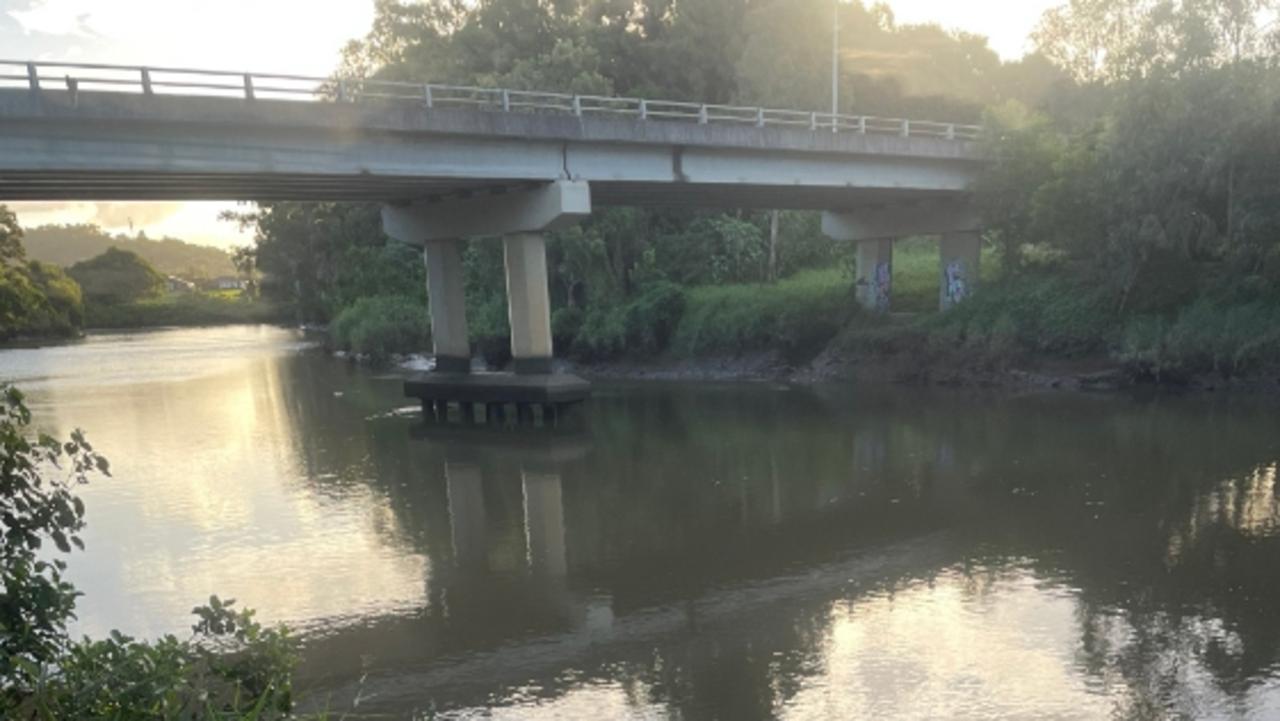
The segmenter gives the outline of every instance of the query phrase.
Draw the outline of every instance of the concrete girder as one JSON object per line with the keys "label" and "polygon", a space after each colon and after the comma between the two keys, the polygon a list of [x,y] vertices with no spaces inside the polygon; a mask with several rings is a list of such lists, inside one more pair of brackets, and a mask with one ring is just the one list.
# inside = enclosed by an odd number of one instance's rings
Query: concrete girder
{"label": "concrete girder", "polygon": [[839,241],[865,241],[889,239],[920,235],[937,235],[956,232],[978,232],[981,228],[981,219],[976,209],[966,199],[939,199],[933,201],[909,204],[898,204],[846,212],[823,212],[822,229],[827,236]]}
{"label": "concrete girder", "polygon": [[560,180],[522,190],[399,206],[385,205],[382,212],[384,229],[388,236],[406,243],[421,245],[430,241],[453,240],[462,238],[552,231],[568,227],[590,215],[591,201],[589,184],[582,181]]}

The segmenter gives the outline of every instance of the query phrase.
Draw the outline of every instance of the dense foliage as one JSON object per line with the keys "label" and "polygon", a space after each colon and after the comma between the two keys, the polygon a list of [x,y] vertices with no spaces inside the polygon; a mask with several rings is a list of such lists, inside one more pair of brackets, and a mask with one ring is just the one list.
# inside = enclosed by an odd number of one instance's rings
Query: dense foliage
{"label": "dense foliage", "polygon": [[81,326],[84,311],[80,286],[58,267],[35,260],[27,260],[23,240],[23,232],[12,212],[0,204],[0,341],[29,336],[66,336],[75,334]]}
{"label": "dense foliage", "polygon": [[331,325],[330,331],[333,342],[339,349],[367,357],[375,362],[385,362],[392,355],[407,349],[430,348],[430,324],[427,306],[414,297],[382,295],[360,298],[337,315]]}
{"label": "dense foliage", "polygon": [[100,255],[73,265],[67,271],[81,286],[86,300],[92,303],[108,305],[128,303],[158,297],[164,293],[166,280],[152,266],[133,252],[112,247]]}
{"label": "dense foliage", "polygon": [[115,631],[104,640],[73,640],[67,632],[79,594],[64,577],[67,555],[84,546],[79,534],[84,527],[85,505],[74,491],[94,474],[107,475],[109,465],[78,430],[64,441],[30,431],[32,420],[21,393],[11,386],[0,386],[0,579],[0,717],[8,719],[86,719],[273,718],[289,711],[292,704],[290,678],[296,655],[295,643],[284,629],[267,629],[254,621],[252,612],[235,610],[233,602],[211,597],[209,605],[194,609],[197,620],[189,641],[167,635],[154,642],[142,642]]}
{"label": "dense foliage", "polygon": [[181,294],[173,294],[121,304],[88,304],[85,309],[85,327],[91,329],[129,329],[174,326],[204,326],[246,324],[275,323],[286,319],[281,310],[269,303],[259,302],[241,293],[231,291],[223,293],[196,292]]}

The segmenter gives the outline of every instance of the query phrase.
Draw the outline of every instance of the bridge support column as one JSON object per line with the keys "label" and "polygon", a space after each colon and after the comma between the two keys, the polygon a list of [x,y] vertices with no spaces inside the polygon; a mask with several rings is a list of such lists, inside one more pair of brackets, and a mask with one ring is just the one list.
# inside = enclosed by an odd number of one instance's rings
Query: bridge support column
{"label": "bridge support column", "polygon": [[[589,394],[589,383],[572,375],[551,373],[553,355],[544,233],[571,226],[591,214],[590,186],[584,181],[560,180],[534,186],[496,188],[464,197],[383,206],[384,230],[390,237],[425,248],[437,366],[440,373],[419,375],[405,382],[405,393],[428,404],[453,403],[515,404],[526,409],[536,405],[562,407],[584,400]],[[469,373],[470,354],[464,306],[462,265],[458,250],[458,238],[503,238],[514,373]]]}
{"label": "bridge support column", "polygon": [[424,260],[426,267],[427,287],[430,304],[431,327],[436,371],[446,373],[469,373],[471,366],[471,349],[465,307],[464,276],[458,240],[437,240],[424,243]]}
{"label": "bridge support column", "polygon": [[551,374],[553,353],[550,318],[546,261],[545,238],[541,233],[519,233],[504,237],[504,256],[514,370],[518,374]]}
{"label": "bridge support column", "polygon": [[974,231],[943,234],[941,241],[940,299],[940,307],[944,312],[967,298],[976,290],[979,280],[980,267],[981,233]]}
{"label": "bridge support column", "polygon": [[857,257],[856,298],[863,308],[878,313],[885,313],[889,311],[891,302],[893,241],[888,239],[862,241],[857,244]]}

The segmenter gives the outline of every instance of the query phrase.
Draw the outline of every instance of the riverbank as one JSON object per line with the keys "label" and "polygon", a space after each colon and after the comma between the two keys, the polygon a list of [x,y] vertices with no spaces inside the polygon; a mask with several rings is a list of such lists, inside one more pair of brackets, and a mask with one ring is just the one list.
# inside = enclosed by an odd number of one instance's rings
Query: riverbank
{"label": "riverbank", "polygon": [[111,330],[171,327],[199,327],[223,325],[273,324],[285,321],[287,315],[279,306],[259,300],[248,300],[237,294],[193,293],[180,295],[172,295],[122,304],[87,304],[85,310],[85,330]]}
{"label": "riverbank", "polygon": [[836,382],[923,387],[961,387],[1016,390],[1051,389],[1074,391],[1116,391],[1145,388],[1206,392],[1245,391],[1280,395],[1280,372],[1271,367],[1244,373],[1229,373],[1218,370],[1154,374],[1135,364],[1104,353],[1060,357],[1030,354],[992,355],[983,351],[959,347],[942,350],[925,344],[888,350],[878,347],[850,349],[844,340],[834,342],[812,359],[796,363],[777,350],[696,357],[671,357],[591,363],[564,362],[564,369],[597,380],[767,381],[809,385]]}

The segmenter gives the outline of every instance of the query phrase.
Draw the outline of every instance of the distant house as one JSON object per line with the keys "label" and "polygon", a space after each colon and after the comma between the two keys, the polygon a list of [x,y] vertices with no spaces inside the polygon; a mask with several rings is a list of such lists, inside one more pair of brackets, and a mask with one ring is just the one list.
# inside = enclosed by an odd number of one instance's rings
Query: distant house
{"label": "distant house", "polygon": [[230,276],[221,276],[213,280],[214,287],[218,290],[244,290],[247,282],[242,279]]}
{"label": "distant house", "polygon": [[192,293],[197,290],[196,284],[190,281],[171,275],[166,277],[166,288],[169,293],[181,294]]}

